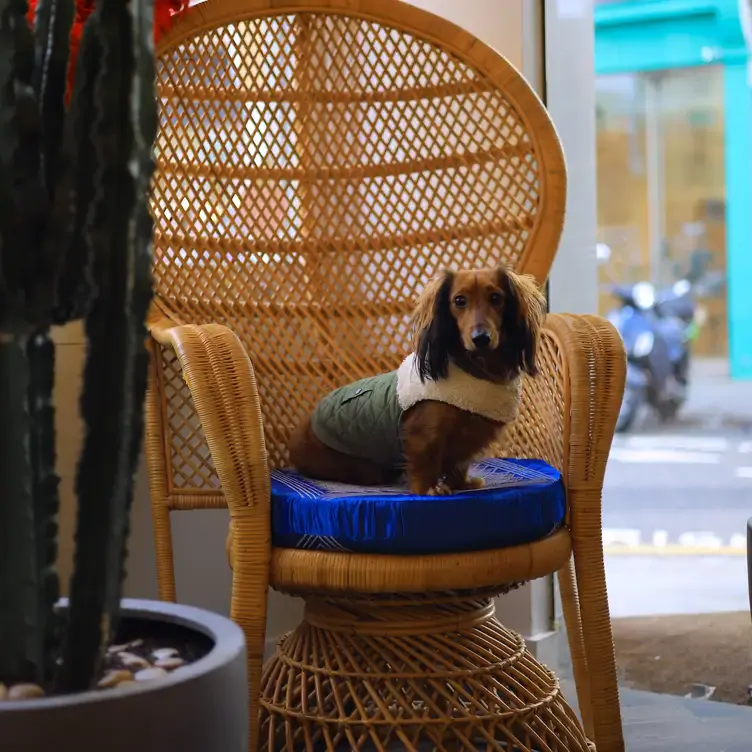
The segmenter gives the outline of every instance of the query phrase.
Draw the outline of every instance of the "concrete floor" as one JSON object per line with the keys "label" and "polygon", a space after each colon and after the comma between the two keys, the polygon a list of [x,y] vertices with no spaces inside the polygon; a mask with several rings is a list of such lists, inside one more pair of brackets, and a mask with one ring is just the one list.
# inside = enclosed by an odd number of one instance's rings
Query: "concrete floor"
{"label": "concrete floor", "polygon": [[[626,747],[626,752],[749,752],[752,748],[752,708],[729,705],[710,701],[693,700],[632,690],[622,689],[621,694],[622,713]],[[574,703],[574,687],[569,681],[562,681],[562,688],[570,702]],[[432,748],[428,744],[426,752]]]}
{"label": "concrete floor", "polygon": [[[620,693],[623,726],[627,752],[750,752],[752,748],[752,708],[704,700],[691,700],[680,697],[621,688]],[[556,671],[560,679],[563,693],[572,706],[576,708],[576,692],[571,672],[571,662],[565,637],[562,633],[560,647],[560,661]]]}
{"label": "concrete floor", "polygon": [[[711,701],[693,700],[632,690],[622,689],[621,694],[622,715],[627,752],[748,752],[752,747],[752,708],[730,705]],[[562,687],[568,699],[572,701],[575,695],[573,685],[568,681],[562,681]]]}
{"label": "concrete floor", "polygon": [[[752,708],[743,707],[702,700],[687,700],[683,698],[625,689],[620,692],[626,747],[626,752],[749,752],[752,748]],[[577,705],[574,687],[570,680],[562,680],[562,690],[572,705]],[[398,752],[404,748],[398,745],[391,745],[388,752]],[[432,752],[434,745],[426,744],[420,751]],[[349,745],[341,747],[341,752],[348,752]],[[375,752],[375,748],[368,747],[366,752]]]}

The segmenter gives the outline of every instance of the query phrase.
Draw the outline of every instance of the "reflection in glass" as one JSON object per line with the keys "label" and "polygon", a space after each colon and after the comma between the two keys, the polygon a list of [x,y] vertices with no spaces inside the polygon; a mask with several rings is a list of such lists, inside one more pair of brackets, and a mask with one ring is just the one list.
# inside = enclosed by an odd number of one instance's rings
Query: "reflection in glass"
{"label": "reflection in glass", "polygon": [[727,352],[725,275],[725,205],[723,87],[722,68],[710,65],[694,68],[598,77],[596,94],[598,193],[598,242],[610,247],[610,256],[600,264],[601,312],[607,311],[615,303],[608,293],[609,284],[648,280],[659,286],[670,285],[688,274],[700,275],[704,281],[700,291],[708,319],[693,350],[700,355],[723,355]]}

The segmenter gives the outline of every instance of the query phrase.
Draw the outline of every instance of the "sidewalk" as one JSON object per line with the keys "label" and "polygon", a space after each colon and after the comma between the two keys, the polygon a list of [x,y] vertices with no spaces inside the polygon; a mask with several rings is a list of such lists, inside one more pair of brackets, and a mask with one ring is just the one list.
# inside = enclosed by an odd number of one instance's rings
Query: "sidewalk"
{"label": "sidewalk", "polygon": [[735,428],[752,431],[752,381],[735,381],[730,378],[728,360],[705,358],[693,360],[688,399],[681,411],[677,422],[688,427],[706,427],[710,429]]}

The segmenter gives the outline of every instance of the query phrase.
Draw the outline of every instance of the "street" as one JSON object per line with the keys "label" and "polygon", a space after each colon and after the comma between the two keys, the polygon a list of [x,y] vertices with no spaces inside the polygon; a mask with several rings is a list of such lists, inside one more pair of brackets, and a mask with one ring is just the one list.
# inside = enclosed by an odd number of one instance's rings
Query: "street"
{"label": "street", "polygon": [[752,514],[752,434],[735,428],[706,429],[677,426],[664,428],[653,427],[614,439],[604,489],[603,524],[607,574],[612,616],[742,610],[748,607],[746,564],[746,521]]}
{"label": "street", "polygon": [[657,434],[649,435],[617,436],[612,449],[606,478],[604,500],[604,543],[610,552],[618,552],[620,545],[643,548],[658,555],[686,547],[696,549],[698,553],[742,553],[746,547],[746,521],[752,514],[752,442],[743,435],[730,433],[726,435]]}

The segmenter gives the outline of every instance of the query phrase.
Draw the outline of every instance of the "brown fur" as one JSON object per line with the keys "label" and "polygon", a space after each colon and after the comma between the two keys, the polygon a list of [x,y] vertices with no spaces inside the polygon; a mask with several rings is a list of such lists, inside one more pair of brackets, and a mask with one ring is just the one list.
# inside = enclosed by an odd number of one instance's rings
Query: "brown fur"
{"label": "brown fur", "polygon": [[[532,277],[518,275],[500,266],[496,269],[443,273],[429,283],[419,297],[413,317],[419,376],[436,380],[446,377],[450,360],[477,378],[505,382],[523,372],[533,376],[537,373],[536,357],[539,335],[545,316],[545,300]],[[468,467],[496,438],[503,424],[438,401],[424,401],[407,410],[402,418],[401,431],[409,487],[414,494],[437,495],[480,486],[480,479],[468,477]],[[289,443],[291,461],[300,472],[310,477],[362,485],[379,485],[394,481],[395,471],[330,449],[316,438],[308,418],[293,434]]]}
{"label": "brown fur", "polygon": [[318,479],[360,485],[380,485],[395,480],[395,472],[364,459],[346,455],[327,446],[317,438],[312,429],[310,416],[293,432],[288,444],[291,462],[303,475]]}

